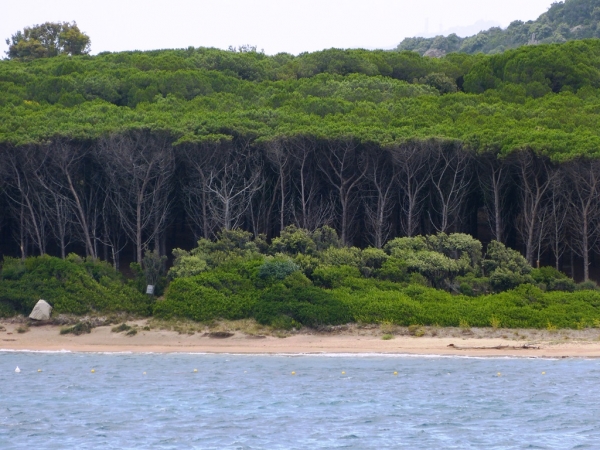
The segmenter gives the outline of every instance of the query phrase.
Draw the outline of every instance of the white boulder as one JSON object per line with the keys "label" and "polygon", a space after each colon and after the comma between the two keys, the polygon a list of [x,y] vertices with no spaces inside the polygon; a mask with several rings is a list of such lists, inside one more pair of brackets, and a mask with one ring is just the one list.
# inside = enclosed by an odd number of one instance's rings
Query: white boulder
{"label": "white boulder", "polygon": [[37,320],[49,320],[51,315],[52,310],[52,306],[42,299],[40,299],[36,304],[29,316],[30,319]]}

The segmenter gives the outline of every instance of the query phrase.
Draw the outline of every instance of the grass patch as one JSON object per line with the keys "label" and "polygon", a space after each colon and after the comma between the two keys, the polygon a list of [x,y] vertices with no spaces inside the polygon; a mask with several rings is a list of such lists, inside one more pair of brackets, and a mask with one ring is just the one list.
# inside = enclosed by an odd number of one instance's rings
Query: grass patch
{"label": "grass patch", "polygon": [[396,327],[394,323],[390,321],[386,320],[385,320],[381,322],[380,326],[380,330],[385,334],[393,334],[395,330]]}
{"label": "grass patch", "polygon": [[499,318],[495,316],[492,316],[490,319],[490,323],[491,327],[495,330],[501,327],[501,322]]}
{"label": "grass patch", "polygon": [[390,340],[394,338],[395,337],[391,334],[384,334],[381,339],[384,340]]}
{"label": "grass patch", "polygon": [[59,331],[61,335],[69,334],[73,334],[78,336],[83,334],[87,334],[91,333],[92,325],[88,322],[80,322],[70,327],[63,328]]}
{"label": "grass patch", "polygon": [[25,325],[21,325],[16,329],[17,333],[21,334],[25,333],[29,331],[29,327]]}
{"label": "grass patch", "polygon": [[408,331],[411,336],[420,337],[424,336],[425,332],[424,328],[420,325],[411,325],[408,327]]}
{"label": "grass patch", "polygon": [[127,332],[131,330],[133,328],[125,323],[123,323],[111,329],[111,331],[115,333]]}
{"label": "grass patch", "polygon": [[126,336],[135,336],[137,333],[137,329],[133,328],[129,329],[126,333]]}

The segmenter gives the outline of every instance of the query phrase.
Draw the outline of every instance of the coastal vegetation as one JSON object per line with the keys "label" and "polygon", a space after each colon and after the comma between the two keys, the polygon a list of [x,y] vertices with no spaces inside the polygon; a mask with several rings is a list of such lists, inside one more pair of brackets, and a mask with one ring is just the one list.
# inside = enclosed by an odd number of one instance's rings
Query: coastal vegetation
{"label": "coastal vegetation", "polygon": [[[533,269],[519,253],[494,240],[485,253],[480,242],[465,234],[443,234],[393,239],[382,249],[343,246],[334,229],[323,227],[312,232],[289,225],[269,244],[261,237],[239,230],[222,230],[215,241],[203,239],[190,251],[178,250],[176,260],[167,275],[170,282],[163,298],[143,295],[133,280],[127,281],[107,263],[85,261],[71,254],[66,260],[48,256],[6,260],[0,273],[0,303],[4,315],[28,311],[40,295],[52,300],[57,314],[106,314],[125,311],[141,317],[152,315],[157,320],[187,320],[209,323],[219,320],[255,319],[258,324],[284,330],[311,328],[351,323],[380,324],[385,331],[400,326],[412,327],[416,336],[422,326],[515,328],[576,329],[595,327],[600,324],[600,291],[592,284],[576,284],[568,277],[552,268]],[[130,332],[130,328],[123,324],[113,328],[114,332]],[[88,332],[80,327],[65,329],[65,333]]]}
{"label": "coastal vegetation", "polygon": [[[223,50],[204,48],[90,55],[57,51],[58,56],[33,58],[16,55],[0,63],[0,251],[4,258],[0,275],[0,314],[28,313],[38,297],[50,300],[56,313],[78,314],[123,312],[162,319],[185,318],[197,321],[255,319],[259,324],[288,329],[355,322],[412,325],[571,328],[594,326],[599,319],[594,279],[600,224],[600,40],[592,39],[557,44],[528,46],[493,55],[450,54],[437,60],[406,51],[328,50],[312,53],[268,56],[248,46]],[[146,285],[154,285],[154,296],[146,295]]]}
{"label": "coastal vegetation", "polygon": [[65,258],[70,251],[109,261],[118,269],[122,258],[142,264],[143,250],[151,249],[170,257],[173,247],[190,248],[199,237],[213,239],[219,229],[241,228],[271,239],[289,224],[312,230],[326,224],[335,227],[345,245],[382,247],[392,237],[462,231],[488,241],[492,238],[522,251],[531,265],[540,259],[587,281],[598,235],[596,202],[591,201],[598,193],[598,102],[600,41],[590,40],[522,48],[494,56],[451,55],[438,61],[408,52],[329,50],[311,54],[267,56],[252,49],[229,51],[198,49],[47,58],[26,62],[14,60],[0,62],[0,145],[2,180],[2,253],[22,258],[49,253]]}

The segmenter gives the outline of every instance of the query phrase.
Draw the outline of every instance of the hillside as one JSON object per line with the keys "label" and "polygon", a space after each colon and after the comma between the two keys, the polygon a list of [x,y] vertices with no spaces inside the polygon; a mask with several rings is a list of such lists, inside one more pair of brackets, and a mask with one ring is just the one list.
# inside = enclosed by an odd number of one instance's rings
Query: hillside
{"label": "hillside", "polygon": [[405,39],[398,45],[397,50],[401,51],[406,50],[415,51],[423,55],[434,56],[438,57],[452,52],[477,53],[493,54],[526,45],[550,43],[560,43],[575,40],[600,37],[600,0],[565,0],[567,1],[553,3],[549,10],[534,21],[523,22],[517,20],[513,22],[505,29],[494,27],[475,35],[463,38],[453,34],[446,36],[438,36],[431,38],[414,37]]}

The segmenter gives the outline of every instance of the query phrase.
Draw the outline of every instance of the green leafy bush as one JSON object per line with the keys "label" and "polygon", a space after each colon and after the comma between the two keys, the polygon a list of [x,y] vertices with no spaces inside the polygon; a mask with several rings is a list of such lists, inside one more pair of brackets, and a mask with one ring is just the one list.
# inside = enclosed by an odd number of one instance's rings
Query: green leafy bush
{"label": "green leafy bush", "polygon": [[287,288],[284,284],[278,284],[262,292],[253,310],[253,315],[259,323],[276,326],[296,323],[313,328],[323,325],[336,325],[351,322],[353,318],[347,305],[336,299],[330,292],[314,287],[308,286]]}
{"label": "green leafy bush", "polygon": [[70,256],[65,260],[45,255],[43,256],[26,258],[25,262],[15,258],[5,258],[0,273],[0,309],[0,313],[8,314],[12,311],[28,315],[36,302],[41,298],[49,302],[57,313],[85,314],[93,312],[114,312],[121,311],[144,315],[151,314],[151,300],[126,284],[122,276],[106,263],[98,261],[87,261],[75,256]]}
{"label": "green leafy bush", "polygon": [[271,257],[265,259],[264,263],[260,267],[258,275],[261,279],[272,281],[278,280],[279,281],[283,280],[291,274],[299,270],[299,266],[289,257],[279,257],[275,258]]}
{"label": "green leafy bush", "polygon": [[317,286],[330,289],[332,288],[339,287],[349,278],[362,278],[358,268],[345,265],[340,266],[321,266],[314,270],[312,277],[314,283]]}
{"label": "green leafy bush", "polygon": [[216,319],[222,319],[235,320],[250,317],[252,309],[256,300],[256,292],[252,282],[235,271],[227,271],[223,269],[216,269],[193,277],[183,278],[177,278],[171,282],[165,296],[165,300],[156,302],[153,311],[155,316],[162,318],[188,318],[198,321],[208,321]]}
{"label": "green leafy bush", "polygon": [[533,269],[530,274],[533,279],[536,283],[543,283],[548,291],[559,291],[572,292],[575,290],[576,286],[575,282],[565,274],[551,267],[546,266],[538,269]]}

